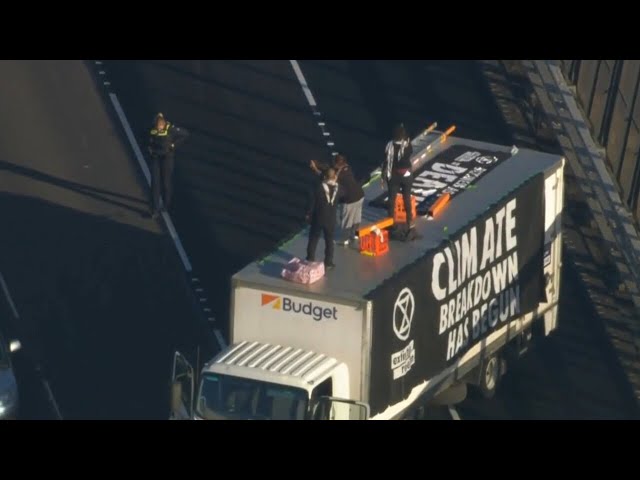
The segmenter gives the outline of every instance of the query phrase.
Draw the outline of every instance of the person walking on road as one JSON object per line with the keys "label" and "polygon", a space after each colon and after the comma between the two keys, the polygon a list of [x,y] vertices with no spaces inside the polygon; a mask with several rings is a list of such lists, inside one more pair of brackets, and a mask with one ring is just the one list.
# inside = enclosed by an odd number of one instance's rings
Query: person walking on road
{"label": "person walking on road", "polygon": [[309,239],[307,249],[307,261],[315,262],[315,255],[317,247],[321,234],[324,236],[325,246],[325,256],[324,261],[326,270],[334,267],[333,261],[334,245],[334,235],[336,220],[336,212],[340,197],[339,186],[337,182],[337,172],[332,168],[328,168],[323,174],[323,180],[312,192],[310,198],[310,204],[307,213],[306,218],[310,225]]}
{"label": "person walking on road", "polygon": [[348,246],[351,241],[355,241],[357,237],[356,235],[360,225],[362,216],[362,210],[364,199],[364,191],[362,187],[356,180],[345,156],[341,154],[334,156],[334,161],[332,167],[326,164],[311,160],[310,167],[316,174],[321,175],[331,167],[337,172],[337,182],[339,186],[341,194],[341,199],[339,207],[339,213],[341,233],[338,243],[342,245]]}
{"label": "person walking on road", "polygon": [[174,166],[175,154],[175,150],[189,135],[188,131],[168,122],[164,117],[162,113],[158,113],[155,118],[154,125],[150,132],[148,150],[151,157],[152,197],[151,215],[154,219],[158,217],[161,207],[161,199],[162,201],[162,209],[166,210],[170,207],[172,196],[172,178]]}
{"label": "person walking on road", "polygon": [[385,151],[386,155],[383,164],[382,169],[383,185],[388,185],[388,216],[394,218],[395,203],[397,195],[400,191],[402,192],[407,224],[410,230],[415,227],[411,206],[411,192],[413,181],[411,158],[413,152],[410,139],[405,129],[404,125],[400,124],[394,128],[393,134],[393,138],[387,145]]}

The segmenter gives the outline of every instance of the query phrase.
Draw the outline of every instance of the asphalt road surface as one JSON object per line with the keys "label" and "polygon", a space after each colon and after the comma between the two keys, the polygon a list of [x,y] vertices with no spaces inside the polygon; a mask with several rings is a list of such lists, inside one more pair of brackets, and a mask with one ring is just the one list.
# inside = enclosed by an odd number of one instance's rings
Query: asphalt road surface
{"label": "asphalt road surface", "polygon": [[[170,214],[214,310],[219,327],[226,333],[230,275],[297,229],[303,220],[306,192],[313,179],[308,169],[308,159],[329,159],[328,140],[349,156],[357,174],[364,175],[377,166],[392,124],[401,119],[413,134],[437,120],[442,128],[456,123],[459,135],[508,145],[513,138],[476,62],[300,61],[322,116],[313,116],[289,61],[108,61],[99,67],[84,62],[1,62],[0,81],[5,129],[0,130],[0,207],[7,234],[0,237],[0,271],[4,274],[21,318],[13,320],[35,365],[42,366],[64,418],[165,418],[171,352],[176,348],[193,351],[201,337],[194,315],[192,297],[173,247],[159,225],[145,217],[146,188],[130,148],[105,96],[104,80],[118,96],[138,140],[144,142],[153,114],[161,110],[170,120],[189,129],[193,135],[177,155],[175,204]],[[459,408],[462,418],[627,418],[632,415],[627,393],[603,347],[593,309],[585,301],[574,273],[566,268],[560,328],[555,338],[537,347],[507,376],[496,398],[489,402],[471,399]],[[316,122],[323,121],[330,135],[324,135]],[[33,381],[34,396],[41,383]]]}
{"label": "asphalt road surface", "polygon": [[[509,126],[490,91],[482,69],[477,62],[451,61],[299,61],[321,115],[314,117],[289,61],[113,61],[105,62],[107,76],[120,99],[139,139],[143,140],[154,112],[160,111],[195,133],[179,155],[177,166],[177,204],[173,214],[179,232],[212,297],[218,317],[227,318],[229,276],[301,225],[305,190],[313,179],[306,168],[310,158],[328,159],[327,140],[349,157],[357,175],[365,175],[379,164],[382,151],[394,123],[401,120],[414,135],[436,120],[441,130],[455,123],[457,135],[503,144],[513,144],[513,128]],[[472,397],[458,408],[462,418],[629,418],[638,414],[604,340],[595,313],[572,265],[573,259],[565,255],[560,326],[555,336],[535,347],[507,374],[496,398],[488,402]],[[324,121],[326,136],[316,124]]]}
{"label": "asphalt road surface", "polygon": [[[192,135],[177,154],[175,180],[176,192],[171,213],[178,232],[192,261],[195,273],[203,282],[216,318],[228,319],[230,275],[295,231],[304,217],[304,203],[313,178],[308,166],[310,158],[327,159],[329,155],[295,76],[288,61],[126,61],[120,62],[106,61],[106,75],[119,99],[139,142],[145,142],[154,114],[160,111],[171,121],[188,129]],[[226,321],[220,326],[226,334]]]}
{"label": "asphalt road surface", "polygon": [[[47,379],[62,418],[122,418],[127,419],[168,418],[168,386],[172,349],[192,347],[196,333],[193,304],[175,250],[158,223],[147,218],[147,192],[121,130],[113,118],[88,66],[82,61],[4,61],[0,63],[0,122],[0,215],[3,227],[0,236],[0,270],[6,281],[19,318],[7,307],[8,300],[2,295],[2,321],[24,344],[23,358],[16,357],[22,388],[22,418],[54,418],[40,377]],[[39,366],[42,376],[33,373]]]}

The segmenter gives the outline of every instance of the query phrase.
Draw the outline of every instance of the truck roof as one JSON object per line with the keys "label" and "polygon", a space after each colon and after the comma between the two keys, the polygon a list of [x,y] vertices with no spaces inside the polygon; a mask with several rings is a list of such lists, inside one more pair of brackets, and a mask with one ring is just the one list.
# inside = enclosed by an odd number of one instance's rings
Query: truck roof
{"label": "truck roof", "polygon": [[[480,216],[492,205],[498,202],[533,176],[560,168],[562,156],[525,149],[520,149],[450,136],[443,143],[438,140],[441,136],[441,132],[432,132],[412,140],[414,169],[417,172],[450,148],[460,145],[469,149],[487,150],[511,155],[474,183],[472,188],[468,188],[457,194],[436,218],[429,220],[419,216],[416,222],[416,230],[421,238],[408,242],[391,241],[388,253],[375,257],[363,255],[354,249],[336,246],[334,258],[336,268],[328,272],[323,279],[311,285],[299,284],[281,278],[282,266],[295,257],[305,259],[308,236],[308,227],[281,245],[271,254],[248,265],[233,276],[234,283],[253,284],[258,288],[280,291],[299,292],[310,297],[327,298],[349,304],[361,304],[366,295],[402,269],[418,260],[437,247],[448,235],[452,235]],[[363,208],[362,227],[388,216],[384,209],[370,205],[371,201],[381,196],[384,192],[380,181],[370,181],[365,187],[365,198]],[[318,245],[317,258],[322,259],[324,252],[324,241]]]}
{"label": "truck roof", "polygon": [[218,373],[245,378],[252,378],[268,382],[283,384],[305,389],[314,385],[325,378],[340,362],[334,358],[325,355],[302,349],[264,343],[243,341],[236,343],[205,366],[204,372]]}

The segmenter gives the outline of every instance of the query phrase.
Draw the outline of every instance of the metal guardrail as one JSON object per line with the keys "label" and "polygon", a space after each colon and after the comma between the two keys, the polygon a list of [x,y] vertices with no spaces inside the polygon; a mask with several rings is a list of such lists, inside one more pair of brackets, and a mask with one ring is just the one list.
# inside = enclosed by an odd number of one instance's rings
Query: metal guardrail
{"label": "metal guardrail", "polygon": [[628,269],[622,268],[624,276],[630,277],[626,287],[633,294],[637,294],[640,283],[640,237],[635,223],[629,210],[622,200],[616,183],[606,164],[605,151],[595,144],[584,116],[577,103],[573,93],[567,84],[558,65],[549,61],[524,62],[542,108],[549,119],[567,159],[581,181],[580,185],[587,198],[597,224],[604,238],[616,252],[618,258],[624,259]]}
{"label": "metal guardrail", "polygon": [[568,82],[572,87],[586,117],[592,132],[597,142],[606,149],[606,159],[612,174],[620,186],[622,199],[630,209],[636,220],[640,219],[640,206],[638,202],[640,195],[640,60],[563,60],[558,64]]}
{"label": "metal guardrail", "polygon": [[[579,181],[579,186],[587,201],[600,234],[615,261],[615,266],[635,306],[636,312],[640,312],[640,238],[637,227],[627,205],[621,197],[614,173],[608,169],[604,149],[596,145],[591,135],[590,126],[577,102],[573,91],[566,82],[560,63],[555,61],[522,61],[540,104],[541,109],[551,125],[568,162]],[[624,323],[630,334],[629,347],[624,353],[630,360],[621,363],[636,395],[640,401],[640,376],[637,372],[637,366],[640,362],[640,323],[637,318],[619,318],[614,321]],[[610,135],[612,127],[603,110],[603,121],[595,128],[600,130],[599,136],[606,129]],[[595,98],[590,107],[592,112],[595,102]]]}

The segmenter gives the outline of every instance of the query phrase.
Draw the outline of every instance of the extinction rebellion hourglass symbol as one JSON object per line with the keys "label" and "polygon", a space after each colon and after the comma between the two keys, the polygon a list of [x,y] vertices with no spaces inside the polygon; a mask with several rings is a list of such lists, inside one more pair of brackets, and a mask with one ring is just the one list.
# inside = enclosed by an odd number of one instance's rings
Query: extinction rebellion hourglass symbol
{"label": "extinction rebellion hourglass symbol", "polygon": [[413,294],[409,288],[404,288],[399,294],[394,306],[393,323],[394,331],[397,337],[402,341],[408,340],[415,308],[415,304]]}
{"label": "extinction rebellion hourglass symbol", "polygon": [[[396,336],[402,341],[408,340],[415,309],[415,302],[413,294],[409,288],[405,288],[400,291],[394,306],[393,321],[393,326]],[[391,367],[394,380],[404,377],[411,369],[415,362],[415,353],[414,342],[412,339],[403,349],[391,355]]]}

